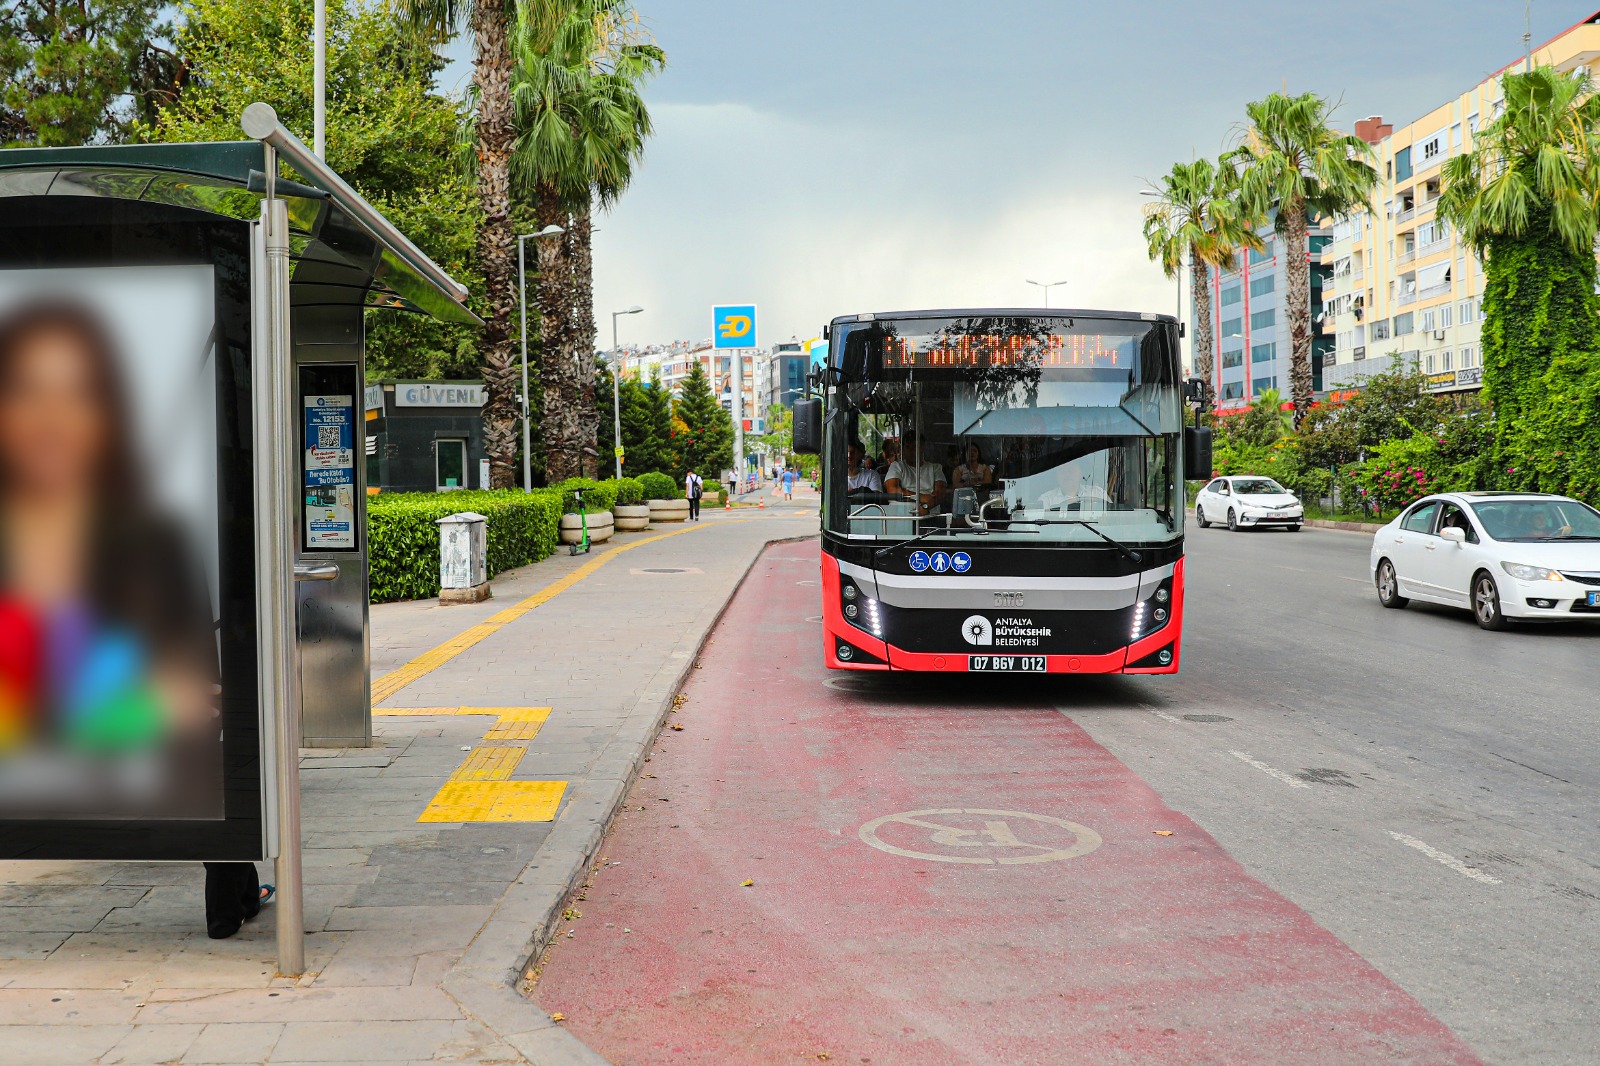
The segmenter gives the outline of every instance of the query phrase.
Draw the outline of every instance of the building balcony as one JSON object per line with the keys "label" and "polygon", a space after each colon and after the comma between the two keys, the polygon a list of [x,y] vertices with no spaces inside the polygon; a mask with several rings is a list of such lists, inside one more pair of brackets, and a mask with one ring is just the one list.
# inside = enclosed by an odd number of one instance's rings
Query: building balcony
{"label": "building balcony", "polygon": [[1426,299],[1451,293],[1452,289],[1452,282],[1447,280],[1430,286],[1416,290],[1413,299]]}
{"label": "building balcony", "polygon": [[1397,306],[1403,307],[1415,303],[1419,295],[1416,290],[1400,293],[1396,300]]}
{"label": "building balcony", "polygon": [[1395,222],[1398,224],[1408,221],[1415,217],[1417,209],[1414,205],[1413,207],[1397,212],[1395,216]]}
{"label": "building balcony", "polygon": [[1395,260],[1397,265],[1410,263],[1418,256],[1415,247],[1410,247],[1398,253]]}

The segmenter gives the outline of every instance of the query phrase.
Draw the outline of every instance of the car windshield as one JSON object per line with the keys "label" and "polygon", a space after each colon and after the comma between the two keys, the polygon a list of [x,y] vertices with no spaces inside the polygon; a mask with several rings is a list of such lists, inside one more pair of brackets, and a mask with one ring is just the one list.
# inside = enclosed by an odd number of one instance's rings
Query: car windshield
{"label": "car windshield", "polygon": [[1600,512],[1576,501],[1561,499],[1543,500],[1500,500],[1472,503],[1472,508],[1488,535],[1496,541],[1519,542],[1537,542],[1557,540],[1600,541]]}
{"label": "car windshield", "polygon": [[1267,494],[1286,494],[1288,490],[1270,478],[1237,478],[1232,481],[1235,492],[1246,495]]}
{"label": "car windshield", "polygon": [[911,536],[933,539],[985,536],[994,541],[1102,545],[1106,536],[1124,544],[1170,541],[1181,533],[1181,490],[1176,480],[1181,413],[1177,384],[1162,368],[1169,351],[1149,322],[1007,317],[886,321],[836,338],[851,383],[831,432],[837,433],[831,452],[847,462],[827,486],[829,527],[852,537],[899,542]]}

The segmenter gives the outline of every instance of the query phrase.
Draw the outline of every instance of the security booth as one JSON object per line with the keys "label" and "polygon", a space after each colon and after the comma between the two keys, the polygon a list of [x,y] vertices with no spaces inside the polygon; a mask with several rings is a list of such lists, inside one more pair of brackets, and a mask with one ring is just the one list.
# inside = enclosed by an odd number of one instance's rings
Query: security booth
{"label": "security booth", "polygon": [[366,392],[367,486],[386,492],[424,492],[490,488],[488,462],[481,413],[485,393],[481,381],[384,379],[368,384]]}
{"label": "security booth", "polygon": [[71,514],[61,535],[73,579],[46,593],[0,573],[0,859],[278,860],[280,970],[302,970],[297,749],[299,744],[367,745],[371,732],[363,448],[364,316],[370,307],[403,309],[474,324],[464,290],[279,123],[269,106],[254,104],[243,117],[244,142],[0,150],[0,494],[0,504],[25,508],[56,495],[90,502],[77,510],[40,506],[39,515]]}

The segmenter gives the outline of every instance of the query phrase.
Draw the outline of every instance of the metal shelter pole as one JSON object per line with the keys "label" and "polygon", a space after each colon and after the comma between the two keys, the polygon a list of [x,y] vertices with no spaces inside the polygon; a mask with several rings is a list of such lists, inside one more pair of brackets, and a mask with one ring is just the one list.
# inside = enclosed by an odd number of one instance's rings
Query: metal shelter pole
{"label": "metal shelter pole", "polygon": [[276,809],[276,929],[278,972],[293,977],[304,972],[304,935],[298,761],[301,727],[294,582],[294,527],[292,511],[294,455],[289,294],[290,266],[289,226],[286,202],[275,197],[276,154],[271,145],[265,146],[267,186],[259,223],[252,378],[258,616],[258,669],[262,718],[272,747]]}
{"label": "metal shelter pole", "polygon": [[733,464],[737,485],[743,487],[746,475],[746,466],[744,454],[743,409],[743,349],[736,349],[731,352],[732,367],[731,376],[733,393],[732,402],[732,409],[734,437],[734,460]]}
{"label": "metal shelter pole", "polygon": [[326,154],[327,23],[326,16],[326,0],[314,0],[314,125],[313,150],[318,159],[326,159]]}
{"label": "metal shelter pole", "polygon": [[531,401],[530,393],[527,332],[527,315],[525,257],[525,235],[517,237],[518,255],[519,298],[521,327],[522,442],[522,457],[523,485],[525,493],[531,493],[531,436],[530,423]]}

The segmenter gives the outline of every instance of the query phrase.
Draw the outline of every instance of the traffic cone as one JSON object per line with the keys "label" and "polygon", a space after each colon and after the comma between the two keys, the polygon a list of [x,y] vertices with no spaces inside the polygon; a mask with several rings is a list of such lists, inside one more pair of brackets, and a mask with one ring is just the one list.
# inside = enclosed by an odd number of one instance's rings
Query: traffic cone
{"label": "traffic cone", "polygon": [[758,496],[758,509],[764,509],[764,494]]}
{"label": "traffic cone", "polygon": [[724,496],[725,502],[725,511],[731,511],[731,506],[732,502],[731,498],[731,494]]}

